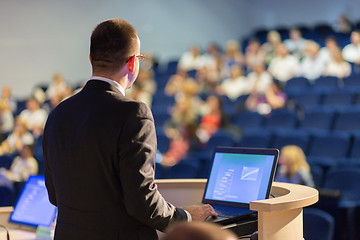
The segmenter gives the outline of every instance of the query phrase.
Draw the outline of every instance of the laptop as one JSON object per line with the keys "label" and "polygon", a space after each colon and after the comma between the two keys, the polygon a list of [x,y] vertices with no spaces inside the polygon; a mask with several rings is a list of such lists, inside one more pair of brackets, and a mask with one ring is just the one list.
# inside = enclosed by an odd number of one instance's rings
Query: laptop
{"label": "laptop", "polygon": [[250,202],[253,201],[267,199],[269,196],[277,164],[279,154],[279,150],[275,149],[242,148],[224,147],[217,147],[214,152],[212,165],[202,200],[202,204],[211,204],[214,209],[218,214],[218,218],[209,218],[208,221],[224,224],[228,224],[233,223],[241,219],[248,217],[256,212],[249,209]]}
{"label": "laptop", "polygon": [[56,216],[57,210],[55,206],[51,204],[48,198],[48,193],[45,185],[45,181],[44,176],[30,176],[24,187],[18,200],[10,217],[9,222],[28,226],[37,227],[39,226],[48,227],[52,224]]}

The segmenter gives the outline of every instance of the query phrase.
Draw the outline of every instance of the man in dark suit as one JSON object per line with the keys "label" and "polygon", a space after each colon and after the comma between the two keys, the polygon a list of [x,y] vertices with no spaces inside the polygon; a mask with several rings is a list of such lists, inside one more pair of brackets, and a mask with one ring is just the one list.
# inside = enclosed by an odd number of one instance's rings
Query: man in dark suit
{"label": "man in dark suit", "polygon": [[55,236],[55,240],[130,239],[158,239],[155,229],[163,230],[171,223],[183,220],[202,220],[216,214],[210,205],[190,206],[184,209],[177,208],[163,199],[154,182],[154,161],[157,148],[153,117],[147,105],[126,98],[124,91],[134,83],[139,71],[139,63],[144,57],[140,52],[140,41],[133,26],[124,20],[114,19],[100,23],[91,35],[90,59],[93,71],[93,75],[82,91],[58,105],[49,116],[44,132],[43,147],[45,162],[45,179],[50,201],[59,208]]}

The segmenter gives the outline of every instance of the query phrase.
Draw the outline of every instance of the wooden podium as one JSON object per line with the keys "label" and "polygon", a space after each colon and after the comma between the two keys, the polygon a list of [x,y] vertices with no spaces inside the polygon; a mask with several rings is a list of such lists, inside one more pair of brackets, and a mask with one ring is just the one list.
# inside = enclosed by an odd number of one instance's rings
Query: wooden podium
{"label": "wooden podium", "polygon": [[[294,184],[273,182],[271,193],[274,197],[269,199],[251,202],[250,209],[258,212],[258,240],[282,240],[286,239],[297,240],[303,240],[303,207],[311,205],[318,201],[318,191],[310,187]],[[159,190],[166,200],[177,206],[185,206],[193,204],[200,203],[206,183],[206,179],[169,179],[165,180],[156,180]]]}

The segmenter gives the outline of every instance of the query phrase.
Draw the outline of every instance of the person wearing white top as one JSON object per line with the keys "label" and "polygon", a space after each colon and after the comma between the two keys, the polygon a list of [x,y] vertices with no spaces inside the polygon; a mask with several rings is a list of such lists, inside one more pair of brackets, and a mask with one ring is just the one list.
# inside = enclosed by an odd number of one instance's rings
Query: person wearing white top
{"label": "person wearing white top", "polygon": [[27,126],[28,130],[33,131],[34,135],[36,136],[40,136],[42,132],[46,122],[48,114],[44,109],[41,109],[39,103],[34,98],[30,98],[27,102],[26,105],[26,109],[21,112],[19,116],[24,120]]}
{"label": "person wearing white top", "polygon": [[225,79],[216,89],[217,93],[221,95],[225,95],[232,100],[235,100],[240,96],[248,93],[250,89],[249,90],[249,85],[248,81],[243,75],[241,67],[237,65],[233,65],[230,69],[230,78]]}
{"label": "person wearing white top", "polygon": [[283,44],[278,44],[276,47],[276,56],[270,63],[268,69],[268,71],[273,77],[282,82],[285,82],[294,77],[295,77],[298,71],[299,66],[299,62],[297,58],[289,54],[287,49],[285,45]]}
{"label": "person wearing white top", "polygon": [[325,67],[325,63],[321,57],[318,55],[320,47],[316,42],[309,40],[306,45],[305,49],[306,57],[301,61],[299,70],[298,75],[306,78],[310,80],[311,81],[313,81],[318,78],[323,74]]}
{"label": "person wearing white top", "polygon": [[264,63],[258,63],[258,64],[254,66],[254,71],[248,74],[247,77],[250,89],[250,92],[256,92],[260,94],[264,94],[266,90],[270,85],[273,81],[271,76],[265,69]]}
{"label": "person wearing white top", "polygon": [[327,64],[324,73],[325,76],[334,76],[340,78],[348,77],[351,73],[351,65],[343,59],[340,49],[334,49],[330,51],[331,55],[331,59]]}
{"label": "person wearing white top", "polygon": [[195,45],[190,48],[190,51],[184,53],[181,57],[178,64],[178,68],[179,68],[186,71],[195,70],[196,70],[200,69],[203,65],[203,58],[200,53],[200,48],[197,46]]}
{"label": "person wearing white top", "polygon": [[284,43],[287,48],[291,54],[295,56],[300,59],[303,57],[303,51],[305,47],[306,44],[306,40],[303,38],[302,37],[301,31],[299,29],[293,28],[295,29],[291,29],[289,33],[290,37],[290,38],[285,40]]}
{"label": "person wearing white top", "polygon": [[343,49],[342,51],[342,55],[343,57],[346,61],[358,64],[360,64],[360,30],[353,30],[351,34],[351,44],[346,45]]}

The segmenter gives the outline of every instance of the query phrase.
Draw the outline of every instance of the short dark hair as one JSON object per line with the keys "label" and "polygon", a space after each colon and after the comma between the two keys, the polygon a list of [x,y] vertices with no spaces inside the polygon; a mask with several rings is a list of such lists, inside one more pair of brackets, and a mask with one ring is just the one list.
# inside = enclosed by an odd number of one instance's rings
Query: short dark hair
{"label": "short dark hair", "polygon": [[120,19],[112,19],[99,23],[92,33],[91,37],[90,48],[90,54],[93,70],[103,70],[111,72],[123,67],[126,63],[135,45],[135,41],[137,41],[137,34],[135,28],[131,24],[124,20]]}

